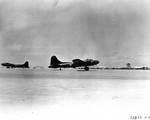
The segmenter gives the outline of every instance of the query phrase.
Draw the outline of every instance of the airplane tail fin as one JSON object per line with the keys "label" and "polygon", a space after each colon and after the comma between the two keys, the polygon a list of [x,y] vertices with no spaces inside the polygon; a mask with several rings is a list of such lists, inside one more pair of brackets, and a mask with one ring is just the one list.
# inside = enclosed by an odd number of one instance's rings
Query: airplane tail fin
{"label": "airplane tail fin", "polygon": [[29,68],[29,62],[27,60],[24,64],[25,69],[26,68]]}
{"label": "airplane tail fin", "polygon": [[59,59],[58,61],[58,58],[56,56],[52,56],[51,58],[50,65],[56,65],[62,63]]}

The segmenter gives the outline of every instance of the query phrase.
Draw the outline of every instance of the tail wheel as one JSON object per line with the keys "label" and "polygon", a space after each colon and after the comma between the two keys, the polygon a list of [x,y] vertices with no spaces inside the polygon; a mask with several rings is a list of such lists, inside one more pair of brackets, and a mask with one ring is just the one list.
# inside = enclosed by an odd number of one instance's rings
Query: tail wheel
{"label": "tail wheel", "polygon": [[84,69],[87,71],[89,71],[89,67],[85,66]]}

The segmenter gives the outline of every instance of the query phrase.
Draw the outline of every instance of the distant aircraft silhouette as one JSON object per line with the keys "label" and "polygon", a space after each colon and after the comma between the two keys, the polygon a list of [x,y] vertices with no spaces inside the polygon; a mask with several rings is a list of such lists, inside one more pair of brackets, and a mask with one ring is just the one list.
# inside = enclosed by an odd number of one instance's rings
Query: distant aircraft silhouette
{"label": "distant aircraft silhouette", "polygon": [[91,66],[99,64],[99,61],[97,60],[89,59],[83,60],[85,61],[78,59],[73,59],[72,62],[62,62],[59,60],[58,60],[56,56],[53,56],[51,57],[50,66],[47,67],[52,68],[60,68],[61,71],[61,68],[71,68],[84,67],[84,68],[87,72],[89,70],[89,66]]}
{"label": "distant aircraft silhouette", "polygon": [[29,68],[29,62],[27,61],[23,64],[18,64],[6,63],[2,63],[1,65],[7,68]]}

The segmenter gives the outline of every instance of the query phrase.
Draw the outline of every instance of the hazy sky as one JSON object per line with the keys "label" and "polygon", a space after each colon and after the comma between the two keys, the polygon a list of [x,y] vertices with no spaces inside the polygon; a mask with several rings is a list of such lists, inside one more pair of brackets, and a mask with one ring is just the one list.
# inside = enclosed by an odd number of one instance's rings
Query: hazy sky
{"label": "hazy sky", "polygon": [[85,59],[87,58],[91,58],[100,60],[101,64],[99,65],[112,66],[124,66],[126,62],[131,62],[132,65],[139,66],[150,66],[150,7],[149,9],[150,4],[149,0],[0,0],[0,62],[8,62],[21,63],[26,60],[30,61],[31,66],[41,65],[45,67],[49,65],[50,57],[55,54],[59,58],[65,61],[70,61],[75,58]]}

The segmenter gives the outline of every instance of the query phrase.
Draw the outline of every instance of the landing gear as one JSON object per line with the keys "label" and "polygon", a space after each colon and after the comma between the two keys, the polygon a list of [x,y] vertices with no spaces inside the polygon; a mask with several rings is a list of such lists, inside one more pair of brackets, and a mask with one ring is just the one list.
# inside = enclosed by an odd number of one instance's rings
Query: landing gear
{"label": "landing gear", "polygon": [[61,71],[61,68],[58,69]]}
{"label": "landing gear", "polygon": [[86,66],[84,67],[85,71],[89,71],[89,67]]}

